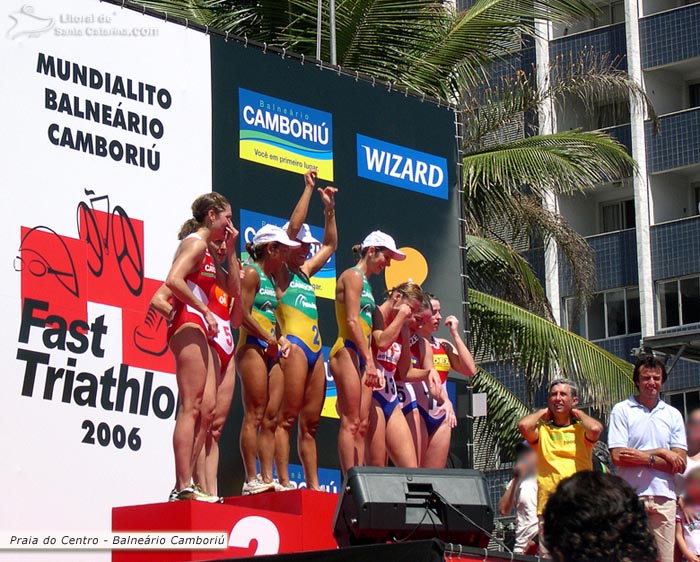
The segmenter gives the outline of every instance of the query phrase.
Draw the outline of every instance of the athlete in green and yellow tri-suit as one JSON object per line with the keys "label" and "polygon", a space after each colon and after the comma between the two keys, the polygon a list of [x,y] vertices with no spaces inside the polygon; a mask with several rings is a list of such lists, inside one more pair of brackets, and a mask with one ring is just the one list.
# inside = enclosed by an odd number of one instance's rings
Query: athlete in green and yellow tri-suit
{"label": "athlete in green and yellow tri-suit", "polygon": [[325,230],[322,244],[314,238],[309,227],[304,223],[315,186],[316,174],[315,170],[306,173],[304,191],[285,229],[290,237],[301,243],[301,248],[288,252],[287,266],[276,279],[278,300],[277,319],[282,334],[291,345],[289,354],[280,360],[284,374],[284,395],[279,413],[277,430],[275,436],[276,452],[275,456],[280,488],[290,488],[288,469],[290,445],[290,433],[295,421],[299,420],[298,447],[308,490],[319,490],[317,453],[315,437],[325,397],[325,371],[321,349],[322,342],[319,331],[315,292],[310,279],[321,270],[335,252],[337,245],[337,231],[335,219],[334,196],[337,191],[333,186],[318,190],[324,205],[325,213]]}
{"label": "athlete in green and yellow tri-suit", "polygon": [[[255,270],[259,278],[259,287],[254,297],[250,314],[252,318],[259,326],[262,332],[267,335],[265,339],[248,332],[244,326],[240,327],[239,338],[239,345],[257,345],[266,350],[271,340],[275,338],[275,333],[276,319],[275,312],[278,305],[276,291],[274,284],[257,263],[253,262],[248,266]],[[251,332],[255,332],[254,328]]]}
{"label": "athlete in green and yellow tri-suit", "polygon": [[[272,470],[275,442],[276,418],[282,396],[283,376],[278,358],[287,354],[289,345],[283,338],[276,338],[276,321],[274,313],[277,306],[277,295],[274,282],[282,270],[286,271],[286,259],[289,248],[298,248],[300,244],[291,240],[281,228],[269,224],[260,228],[247,246],[250,260],[244,271],[245,275],[241,281],[241,294],[242,324],[236,356],[236,365],[243,389],[244,417],[240,435],[240,446],[246,477],[242,493],[246,495],[270,491],[275,489]],[[258,459],[260,464],[259,477],[256,465]]]}
{"label": "athlete in green and yellow tri-suit", "polygon": [[[357,267],[350,268],[356,271],[362,276],[363,285],[360,300],[359,322],[361,330],[367,345],[371,347],[372,319],[376,307],[376,303],[368,280],[364,273]],[[339,350],[344,347],[352,350],[357,354],[361,371],[365,370],[365,360],[359,353],[358,349],[353,340],[353,336],[348,326],[346,308],[345,302],[336,300],[335,307],[336,319],[338,327],[338,337],[331,351],[330,356],[335,356]]]}
{"label": "athlete in green and yellow tri-suit", "polygon": [[321,356],[321,337],[318,324],[318,313],[314,289],[303,269],[296,270],[288,269],[289,284],[279,300],[276,313],[282,335],[286,337],[289,342],[299,347],[304,353],[307,359],[308,371],[311,372],[317,361]]}
{"label": "athlete in green and yellow tri-suit", "polygon": [[398,250],[392,237],[380,231],[374,231],[367,236],[360,245],[353,248],[357,259],[357,265],[344,271],[338,279],[336,287],[336,314],[339,336],[332,350],[329,365],[337,390],[337,408],[340,418],[340,429],[338,439],[338,451],[343,475],[353,466],[365,465],[365,435],[367,431],[372,400],[372,390],[384,387],[384,378],[378,374],[373,355],[372,347],[374,338],[381,338],[384,329],[382,316],[378,315],[368,278],[379,273],[390,264],[392,259],[405,259],[405,255]]}

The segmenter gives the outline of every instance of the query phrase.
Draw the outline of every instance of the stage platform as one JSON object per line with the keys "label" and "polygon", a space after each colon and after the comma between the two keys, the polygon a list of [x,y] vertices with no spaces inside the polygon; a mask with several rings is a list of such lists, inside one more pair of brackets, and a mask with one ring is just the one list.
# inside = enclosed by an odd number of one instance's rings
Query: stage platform
{"label": "stage platform", "polygon": [[334,494],[301,490],[263,494],[252,496],[226,498],[224,504],[210,504],[194,501],[171,502],[112,508],[112,528],[114,532],[192,531],[213,532],[225,532],[229,534],[228,549],[221,551],[113,551],[112,562],[179,562],[245,558],[254,556],[306,552],[333,549],[337,547],[332,531],[332,522],[338,496]]}
{"label": "stage platform", "polygon": [[500,562],[506,560],[537,562],[536,558],[510,555],[457,545],[447,544],[438,540],[407,541],[402,543],[359,546],[338,549],[331,529],[338,496],[334,494],[301,490],[252,496],[226,498],[224,504],[209,504],[193,501],[162,503],[112,508],[112,531],[117,532],[180,532],[184,531],[225,532],[229,534],[228,549],[219,551],[157,550],[140,551],[130,550],[112,551],[112,562],[174,562],[235,560],[239,562],[261,561],[260,556],[267,562],[365,562],[369,561],[416,562]]}

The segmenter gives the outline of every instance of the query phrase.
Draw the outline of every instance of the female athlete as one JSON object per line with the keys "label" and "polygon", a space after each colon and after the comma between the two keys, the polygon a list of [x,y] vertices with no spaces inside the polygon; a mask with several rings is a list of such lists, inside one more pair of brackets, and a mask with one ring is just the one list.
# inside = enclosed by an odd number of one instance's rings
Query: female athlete
{"label": "female athlete", "polygon": [[[239,234],[231,223],[231,209],[227,200],[220,194],[213,192],[198,197],[192,204],[192,218],[184,223],[178,235],[181,241],[165,283],[175,298],[175,311],[168,332],[168,342],[176,362],[176,375],[180,401],[173,437],[176,477],[176,488],[172,496],[175,500],[198,499],[212,501],[207,493],[204,498],[192,481],[194,466],[206,442],[215,411],[215,379],[221,372],[220,359],[209,342],[219,334],[219,324],[209,307],[210,297],[216,285],[233,298],[238,298],[240,291],[240,271],[234,245]],[[226,269],[222,268],[213,258],[208,248],[212,241],[222,239],[226,242]]]}
{"label": "female athlete", "polygon": [[325,226],[322,244],[314,238],[308,225],[304,223],[315,186],[316,171],[305,173],[305,188],[288,224],[285,228],[290,238],[297,240],[302,246],[289,252],[286,266],[277,277],[277,292],[278,298],[277,317],[281,332],[291,344],[289,355],[280,361],[284,374],[284,394],[278,418],[275,458],[280,490],[290,489],[288,468],[290,449],[290,432],[298,417],[298,451],[303,466],[307,489],[319,490],[317,451],[315,438],[325,397],[326,382],[315,292],[310,280],[326,263],[337,249],[337,234],[334,197],[337,190],[333,186],[318,190],[324,204]]}
{"label": "female athlete", "polygon": [[[251,261],[245,268],[241,288],[242,323],[236,357],[237,369],[241,380],[243,404],[245,413],[240,435],[240,447],[246,478],[242,492],[245,496],[275,490],[272,469],[274,455],[276,422],[284,386],[279,357],[288,354],[289,344],[284,337],[277,338],[275,311],[277,307],[276,278],[285,267],[288,249],[301,246],[298,242],[292,241],[281,228],[268,224],[258,230],[253,239],[246,247]],[[260,463],[260,474],[256,473],[256,458]]]}

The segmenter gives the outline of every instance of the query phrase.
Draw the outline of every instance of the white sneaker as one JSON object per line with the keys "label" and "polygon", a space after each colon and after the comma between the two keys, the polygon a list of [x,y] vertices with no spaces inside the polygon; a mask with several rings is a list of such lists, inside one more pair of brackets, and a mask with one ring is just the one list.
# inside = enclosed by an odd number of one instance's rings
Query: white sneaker
{"label": "white sneaker", "polygon": [[297,488],[295,484],[290,481],[286,486],[282,485],[277,478],[273,482],[273,483],[275,487],[275,492],[282,492],[294,490]]}
{"label": "white sneaker", "polygon": [[275,491],[275,486],[274,482],[269,483],[265,483],[259,474],[255,479],[248,482],[244,483],[242,490],[242,495],[254,495],[267,492]]}
{"label": "white sneaker", "polygon": [[194,484],[193,487],[194,492],[193,493],[192,499],[203,502],[208,503],[223,503],[223,498],[218,496],[212,495],[203,490],[198,484]]}

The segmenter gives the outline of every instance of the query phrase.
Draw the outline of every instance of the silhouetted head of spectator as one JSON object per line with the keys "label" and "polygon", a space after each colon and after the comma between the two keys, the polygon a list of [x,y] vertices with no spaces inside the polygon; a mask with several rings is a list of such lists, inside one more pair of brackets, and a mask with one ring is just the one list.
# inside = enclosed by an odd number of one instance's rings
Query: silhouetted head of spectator
{"label": "silhouetted head of spectator", "polygon": [[655,562],[657,557],[654,539],[649,529],[645,510],[633,489],[623,480],[616,476],[599,472],[583,471],[563,480],[548,501],[543,515],[545,544],[555,562]]}

